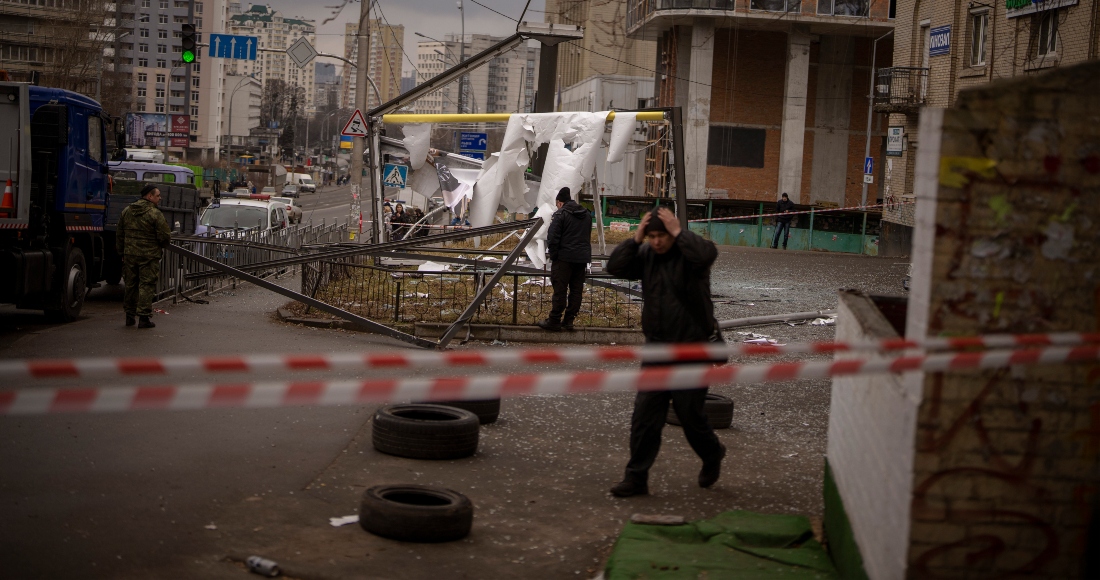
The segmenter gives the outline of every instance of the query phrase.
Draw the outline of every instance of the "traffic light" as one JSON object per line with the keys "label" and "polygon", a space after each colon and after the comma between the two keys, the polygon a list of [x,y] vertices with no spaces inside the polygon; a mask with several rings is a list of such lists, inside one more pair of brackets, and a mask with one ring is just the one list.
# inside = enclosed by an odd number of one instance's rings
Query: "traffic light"
{"label": "traffic light", "polygon": [[197,53],[195,48],[197,47],[195,26],[192,24],[182,24],[182,53],[181,58],[184,63],[191,63],[195,61]]}

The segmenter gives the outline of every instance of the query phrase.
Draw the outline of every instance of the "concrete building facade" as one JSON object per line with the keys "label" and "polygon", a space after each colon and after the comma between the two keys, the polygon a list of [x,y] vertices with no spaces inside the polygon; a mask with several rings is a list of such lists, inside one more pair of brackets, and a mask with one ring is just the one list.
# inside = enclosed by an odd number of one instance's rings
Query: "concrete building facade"
{"label": "concrete building facade", "polygon": [[[221,159],[224,133],[223,118],[228,96],[225,92],[226,74],[226,59],[210,58],[201,48],[197,52],[197,59],[191,66],[192,74],[190,90],[191,137],[192,147],[188,159],[197,159],[201,162]],[[196,30],[200,39],[208,39],[211,34],[221,34],[225,32],[229,16],[229,3],[225,0],[196,0],[194,5]]]}
{"label": "concrete building facade", "polygon": [[[102,65],[95,56],[97,51],[111,50],[115,34],[100,29],[108,17],[107,26],[114,27],[121,12],[113,14],[107,2],[93,2],[70,0],[0,0],[0,69],[6,72],[13,81],[30,82],[32,73],[38,75],[41,82],[70,89],[94,97],[96,93],[97,74]],[[129,13],[132,24],[133,1]]]}
{"label": "concrete building facade", "polygon": [[[524,44],[495,58],[467,75],[467,92],[464,110],[460,111],[460,83],[456,81],[419,99],[415,104],[418,113],[492,113],[531,112],[534,106],[534,94],[539,65],[540,48]],[[467,33],[464,44],[460,35],[447,34],[442,41],[431,40],[419,42],[416,61],[416,76],[418,85],[458,63],[464,54],[467,59],[501,41],[503,37]]]}
{"label": "concrete building facade", "polygon": [[250,137],[260,125],[262,94],[263,89],[260,81],[252,76],[227,75],[225,84],[224,104],[221,120],[224,131],[223,141],[226,145],[226,152],[231,159],[245,151],[247,147],[254,144]]}
{"label": "concrete building facade", "polygon": [[[368,51],[369,59],[368,74],[377,87],[378,93],[371,87],[367,96],[366,109],[372,109],[400,95],[403,58],[404,25],[391,26],[380,20],[369,20],[370,36]],[[344,57],[358,64],[358,23],[346,23],[345,31]],[[354,80],[349,80],[343,88],[344,104],[348,107],[359,106]],[[353,75],[347,75],[349,79],[354,79]]]}
{"label": "concrete building facade", "polygon": [[304,93],[306,114],[314,111],[315,86],[315,70],[311,63],[301,69],[283,52],[300,38],[305,38],[316,47],[315,26],[313,20],[286,17],[269,6],[254,4],[246,12],[238,2],[231,2],[227,34],[258,37],[260,49],[272,49],[277,52],[258,51],[256,61],[231,59],[227,64],[227,75],[254,75],[266,87],[271,80],[281,80],[288,85],[301,88]]}
{"label": "concrete building facade", "polygon": [[[685,4],[676,0],[630,0],[626,23],[631,38],[657,40],[653,70],[657,105],[683,107],[688,197],[774,201],[785,191],[795,203],[837,207],[861,205],[873,41],[894,29],[889,3],[863,0],[820,0],[812,3],[793,0],[714,0]],[[877,172],[881,166],[884,117],[872,118],[870,154]],[[879,41],[875,58],[878,64],[891,63],[891,43]],[[868,187],[868,204],[878,198],[879,175],[873,172],[874,183]]]}
{"label": "concrete building facade", "polygon": [[964,3],[951,0],[899,0],[895,25],[893,66],[877,70],[874,110],[888,114],[896,145],[887,166],[883,193],[886,201],[880,250],[885,255],[909,255],[915,212],[913,161],[920,141],[918,126],[919,113],[923,107],[945,108],[954,105],[961,90],[997,80],[1031,74],[1100,57],[1100,23],[1096,20],[1097,0],[1072,0],[1045,2],[1021,0],[987,3]]}

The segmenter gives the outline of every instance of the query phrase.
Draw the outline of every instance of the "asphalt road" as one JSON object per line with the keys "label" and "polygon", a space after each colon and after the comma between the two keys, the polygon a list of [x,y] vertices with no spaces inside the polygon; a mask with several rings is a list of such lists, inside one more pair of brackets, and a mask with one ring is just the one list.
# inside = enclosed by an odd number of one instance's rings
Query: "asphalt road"
{"label": "asphalt road", "polygon": [[[625,394],[515,398],[503,402],[501,421],[483,428],[478,455],[466,460],[427,462],[385,456],[371,448],[369,418],[376,406],[0,417],[0,576],[19,578],[247,578],[242,559],[254,553],[278,560],[289,576],[308,578],[468,578],[593,577],[631,513],[678,514],[695,520],[732,508],[820,517],[822,468],[829,401],[829,381],[796,381],[770,385],[719,385],[713,389],[736,400],[734,428],[719,434],[730,449],[719,484],[705,491],[693,484],[698,463],[676,428],[665,429],[664,448],[651,476],[651,496],[621,500],[606,495],[625,464],[631,395]],[[245,284],[209,297],[210,304],[169,304],[151,332],[123,327],[118,286],[94,290],[80,321],[51,326],[39,315],[0,306],[0,358],[24,358],[234,353],[343,352],[403,348],[389,339],[362,333],[311,329],[280,323],[272,313],[286,299]],[[899,295],[905,265],[898,260],[823,253],[724,247],[711,277],[719,319],[834,307],[839,287]],[[369,485],[401,482],[443,485],[466,493],[476,505],[474,532],[464,541],[438,545],[405,544],[368,535],[356,526],[330,527],[327,518],[356,513],[358,498]],[[778,325],[757,330],[785,341],[828,340],[833,328]],[[320,213],[341,208],[341,190],[335,188],[304,199]],[[522,368],[526,373],[551,370],[538,365]],[[177,382],[202,381],[197,375]]]}

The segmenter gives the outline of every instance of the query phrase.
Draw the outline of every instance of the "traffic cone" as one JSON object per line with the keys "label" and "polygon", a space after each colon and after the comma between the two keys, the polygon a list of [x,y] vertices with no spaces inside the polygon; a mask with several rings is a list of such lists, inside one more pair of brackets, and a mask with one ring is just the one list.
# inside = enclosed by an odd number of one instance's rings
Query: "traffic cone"
{"label": "traffic cone", "polygon": [[12,183],[11,179],[6,180],[6,186],[4,191],[2,200],[0,200],[0,213],[5,214],[9,214],[14,213],[14,200],[13,196]]}

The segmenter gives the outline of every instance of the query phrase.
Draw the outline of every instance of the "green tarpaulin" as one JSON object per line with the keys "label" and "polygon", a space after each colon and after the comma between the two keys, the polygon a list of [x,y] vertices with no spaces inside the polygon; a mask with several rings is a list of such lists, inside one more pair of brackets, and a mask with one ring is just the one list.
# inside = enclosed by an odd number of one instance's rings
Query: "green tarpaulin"
{"label": "green tarpaulin", "polygon": [[668,526],[628,523],[616,543],[607,563],[605,575],[608,580],[645,579],[715,579],[719,578],[756,579],[836,579],[838,575],[823,547],[814,538],[808,519],[802,516],[758,514],[746,511],[729,511],[710,519],[674,526]]}

